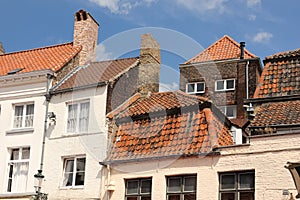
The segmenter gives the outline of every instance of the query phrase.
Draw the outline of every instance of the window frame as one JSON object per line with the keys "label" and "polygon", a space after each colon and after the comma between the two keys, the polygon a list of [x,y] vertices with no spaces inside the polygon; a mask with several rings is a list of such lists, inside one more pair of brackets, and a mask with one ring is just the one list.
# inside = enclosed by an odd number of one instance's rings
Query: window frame
{"label": "window frame", "polygon": [[[191,174],[187,175],[180,175],[170,176],[166,176],[166,199],[168,200],[169,198],[169,196],[175,195],[179,195],[180,197],[180,199],[184,199],[184,195],[186,195],[190,194],[195,195],[196,200],[197,198],[197,174]],[[184,190],[185,186],[185,178],[189,178],[194,176],[196,185],[195,186],[195,190],[186,191]],[[170,191],[169,188],[170,183],[169,182],[171,178],[179,178],[180,180],[180,191]]]}
{"label": "window frame", "polygon": [[[231,79],[224,79],[216,80],[215,83],[215,91],[231,91],[235,90],[235,79],[233,78],[229,78]],[[233,88],[227,88],[227,82],[229,81],[233,81]],[[220,82],[222,81],[223,83],[223,89],[218,89],[217,85],[219,81]]]}
{"label": "window frame", "polygon": [[[33,128],[34,126],[34,121],[35,107],[35,103],[33,102],[27,102],[23,103],[17,103],[13,104],[13,112],[12,129],[22,129]],[[15,121],[16,115],[16,107],[18,107],[19,106],[23,106],[22,111],[22,116],[21,125],[20,127],[16,127]],[[33,105],[33,110],[31,126],[26,126],[26,121],[28,106],[31,106],[29,105]],[[28,116],[30,116],[29,114]]]}
{"label": "window frame", "polygon": [[[74,156],[66,157],[62,158],[63,166],[62,175],[61,188],[83,188],[85,183],[86,173],[86,166],[87,160],[85,155],[81,155],[79,156]],[[81,185],[76,185],[76,175],[77,173],[81,173],[83,172],[84,174],[83,184]],[[83,159],[83,158],[85,159],[84,166],[84,171],[78,171],[77,170],[77,160],[79,159]],[[68,173],[68,174],[72,173],[72,184],[70,185],[66,185],[64,184],[65,174]],[[67,161],[73,161],[73,168],[71,172],[66,172]]]}
{"label": "window frame", "polygon": [[[230,119],[232,119],[237,117],[237,105],[226,105],[224,106],[220,106],[220,110]],[[233,116],[229,116],[227,113],[228,108],[233,108]]]}
{"label": "window frame", "polygon": [[[83,133],[87,133],[89,129],[90,111],[90,101],[88,100],[80,100],[82,101],[67,102],[66,105],[67,108],[65,109],[67,110],[66,115],[66,133],[70,134]],[[81,130],[80,125],[80,112],[82,104],[86,104],[84,103],[88,103],[88,107],[87,124],[85,130]],[[76,118],[75,131],[71,130],[70,129],[68,123],[69,125],[69,118],[70,120],[69,111],[69,106],[73,106],[75,105],[77,106],[76,111],[77,109]]]}
{"label": "window frame", "polygon": [[[148,177],[144,178],[139,178],[129,179],[125,179],[125,197],[124,199],[126,200],[131,197],[136,198],[138,199],[136,200],[141,200],[143,196],[144,197],[150,197],[151,200],[152,198],[152,177]],[[138,183],[137,189],[137,193],[128,193],[128,183],[131,181],[137,181]],[[150,181],[150,192],[148,193],[142,193],[142,181]]]}
{"label": "window frame", "polygon": [[[255,198],[255,171],[253,170],[249,170],[247,171],[242,171],[224,172],[219,173],[219,200],[222,200],[222,194],[227,194],[231,193],[234,194],[234,199],[239,200],[240,198],[240,193],[243,192],[249,192],[253,193],[254,200]],[[252,174],[253,178],[253,188],[249,187],[250,188],[240,188],[240,182],[241,184],[240,177],[241,174]],[[224,175],[234,175],[234,188],[224,189],[222,187],[222,176],[226,176]]]}
{"label": "window frame", "polygon": [[[7,165],[8,163],[7,176],[7,185],[6,192],[10,193],[21,192],[25,192],[27,188],[26,186],[25,187],[25,189],[21,191],[12,191],[13,183],[16,181],[14,175],[13,176],[14,167],[12,167],[16,164],[21,163],[26,164],[27,162],[28,166],[27,172],[26,183],[28,180],[29,169],[30,161],[30,156],[31,150],[30,146],[24,146],[22,147],[13,147],[8,149],[9,154],[10,158],[8,160]],[[28,158],[22,158],[23,156],[23,149],[28,149],[29,151]],[[14,150],[18,150],[18,158],[16,159],[12,159]],[[25,185],[28,185],[26,184],[28,183],[24,184]]]}
{"label": "window frame", "polygon": [[[186,83],[186,93],[191,94],[201,94],[205,93],[205,82],[189,82],[191,83]],[[193,85],[192,84],[194,85],[194,90],[195,91],[191,92],[188,91],[189,85]],[[199,84],[203,84],[203,91],[197,91],[198,85]]]}

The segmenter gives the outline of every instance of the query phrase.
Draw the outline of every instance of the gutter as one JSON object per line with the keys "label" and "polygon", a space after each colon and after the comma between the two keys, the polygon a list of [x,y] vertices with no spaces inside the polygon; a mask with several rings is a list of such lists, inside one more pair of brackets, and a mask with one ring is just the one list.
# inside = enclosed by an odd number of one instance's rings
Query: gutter
{"label": "gutter", "polygon": [[93,84],[81,86],[69,88],[64,89],[60,90],[51,90],[51,95],[53,95],[61,93],[70,92],[79,90],[83,89],[87,89],[95,87],[107,85],[108,83],[108,81],[103,81],[105,82],[100,82]]}

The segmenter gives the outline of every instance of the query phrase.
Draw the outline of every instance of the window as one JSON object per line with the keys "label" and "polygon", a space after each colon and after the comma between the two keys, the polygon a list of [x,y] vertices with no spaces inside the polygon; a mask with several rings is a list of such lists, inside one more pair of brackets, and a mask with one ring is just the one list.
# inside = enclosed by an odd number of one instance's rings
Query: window
{"label": "window", "polygon": [[68,106],[68,111],[67,128],[67,132],[70,133],[74,133],[79,132],[79,133],[88,131],[89,113],[89,102],[80,102],[82,103],[70,104]]}
{"label": "window", "polygon": [[28,174],[29,164],[30,152],[30,148],[28,147],[23,147],[21,148],[16,148],[10,149],[10,158],[8,164],[8,181],[7,192],[26,192]]}
{"label": "window", "polygon": [[203,82],[197,82],[195,83],[187,83],[186,86],[186,92],[189,93],[204,93],[205,91],[205,83]]}
{"label": "window", "polygon": [[148,178],[144,178],[142,179],[132,179],[126,180],[126,187],[125,200],[151,200],[151,196],[152,180]]}
{"label": "window", "polygon": [[234,90],[235,88],[235,80],[233,79],[228,79],[224,80],[217,80],[215,83],[215,90],[217,91],[221,91]]}
{"label": "window", "polygon": [[220,195],[220,200],[254,200],[254,195],[255,183],[254,179],[255,179],[254,175],[254,171],[250,171],[248,172],[241,172],[221,173],[220,176],[220,189],[219,187]]}
{"label": "window", "polygon": [[29,127],[33,127],[34,108],[34,104],[30,103],[32,104],[15,105],[14,108],[14,121],[13,128],[20,128]]}
{"label": "window", "polygon": [[220,108],[223,112],[228,118],[236,118],[237,107],[235,106],[231,106],[231,105],[229,106],[220,106]]}
{"label": "window", "polygon": [[187,176],[177,176],[167,177],[167,200],[196,200],[196,185],[197,180],[196,175],[191,175]]}
{"label": "window", "polygon": [[85,174],[85,170],[86,158],[84,157],[75,157],[71,158],[66,158],[64,161],[64,172],[63,181],[62,185],[65,187],[70,187],[83,186],[84,184]]}

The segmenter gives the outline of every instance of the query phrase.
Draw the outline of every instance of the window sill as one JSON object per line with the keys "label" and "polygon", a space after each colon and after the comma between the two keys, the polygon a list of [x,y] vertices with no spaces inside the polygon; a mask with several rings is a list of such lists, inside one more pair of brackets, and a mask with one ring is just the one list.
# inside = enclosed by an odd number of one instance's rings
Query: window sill
{"label": "window sill", "polygon": [[68,186],[64,187],[66,186],[62,186],[58,189],[63,190],[83,190],[84,188],[84,186]]}
{"label": "window sill", "polygon": [[17,134],[22,133],[20,134],[27,133],[33,133],[34,132],[34,128],[19,128],[17,129],[13,129],[6,131],[6,134]]}
{"label": "window sill", "polygon": [[6,198],[4,199],[8,198],[6,199],[14,198],[25,197],[29,197],[36,194],[37,193],[31,192],[18,192],[20,193],[14,192],[10,192],[12,193],[6,193],[0,194],[0,198]]}

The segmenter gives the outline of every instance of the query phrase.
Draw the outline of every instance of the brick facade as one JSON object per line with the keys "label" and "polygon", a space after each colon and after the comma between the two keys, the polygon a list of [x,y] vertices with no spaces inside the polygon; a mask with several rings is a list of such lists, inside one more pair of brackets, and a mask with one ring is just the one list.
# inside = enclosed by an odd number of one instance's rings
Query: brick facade
{"label": "brick facade", "polygon": [[[243,106],[243,100],[247,97],[246,92],[246,66],[248,61],[248,98],[252,98],[261,72],[260,69],[260,63],[259,59],[251,59],[247,60],[241,59],[234,59],[234,60],[214,62],[209,62],[190,64],[180,65],[180,91],[186,91],[186,84],[194,82],[205,82],[205,93],[201,94],[197,94],[211,99],[215,104],[220,106],[229,105],[237,105],[237,118],[241,118],[245,117],[245,112]],[[228,91],[215,91],[215,81],[223,79],[235,79],[235,89]]]}

